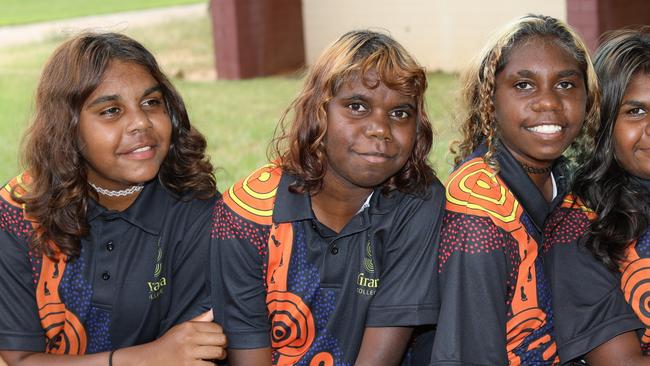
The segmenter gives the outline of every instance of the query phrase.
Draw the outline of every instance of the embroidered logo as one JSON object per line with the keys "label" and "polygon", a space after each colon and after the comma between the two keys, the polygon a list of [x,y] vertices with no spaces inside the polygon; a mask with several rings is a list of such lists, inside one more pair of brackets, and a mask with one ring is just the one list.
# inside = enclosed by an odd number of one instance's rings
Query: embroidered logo
{"label": "embroidered logo", "polygon": [[164,292],[165,286],[167,285],[167,281],[165,276],[161,276],[163,268],[163,261],[164,253],[161,244],[161,239],[159,238],[157,245],[154,272],[152,281],[147,282],[149,294],[149,299],[154,300],[160,297]]}
{"label": "embroidered logo", "polygon": [[358,274],[357,279],[357,293],[362,295],[369,296],[373,296],[375,293],[379,283],[379,279],[375,277],[375,265],[373,257],[372,249],[370,240],[367,240],[365,248],[365,255],[363,261],[363,270]]}

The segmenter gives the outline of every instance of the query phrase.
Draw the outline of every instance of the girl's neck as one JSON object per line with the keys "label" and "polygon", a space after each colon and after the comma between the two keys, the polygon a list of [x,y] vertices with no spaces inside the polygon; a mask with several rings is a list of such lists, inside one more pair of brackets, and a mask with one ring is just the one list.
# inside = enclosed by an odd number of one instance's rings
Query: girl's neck
{"label": "girl's neck", "polygon": [[542,174],[530,173],[526,173],[532,181],[542,194],[547,202],[551,202],[554,197],[554,188],[553,177],[550,171]]}
{"label": "girl's neck", "polygon": [[131,187],[127,189],[116,191],[106,189],[90,183],[91,187],[96,191],[97,202],[102,206],[109,210],[118,211],[124,211],[134,202],[141,192],[144,187],[141,185]]}
{"label": "girl's neck", "polygon": [[320,222],[336,232],[340,232],[357,213],[373,190],[371,189],[341,190],[330,189],[325,188],[311,197],[312,209],[316,217]]}

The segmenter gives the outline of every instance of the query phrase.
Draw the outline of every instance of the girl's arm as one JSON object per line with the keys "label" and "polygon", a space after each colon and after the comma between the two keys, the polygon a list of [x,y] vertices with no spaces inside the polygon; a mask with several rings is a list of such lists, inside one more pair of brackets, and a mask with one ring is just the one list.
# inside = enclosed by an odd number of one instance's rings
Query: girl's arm
{"label": "girl's arm", "polygon": [[508,276],[506,256],[501,248],[506,244],[502,234],[488,218],[448,212],[444,220],[439,251],[439,284],[441,304],[435,337],[432,344],[431,365],[463,364],[480,365],[508,365],[508,359],[506,347],[507,301],[507,286]]}
{"label": "girl's arm", "polygon": [[[113,366],[131,365],[135,366],[144,365],[158,366],[193,365],[212,365],[212,363],[204,360],[219,359],[225,359],[226,338],[220,326],[212,322],[212,310],[194,319],[175,326],[160,338],[152,342],[146,344],[119,349],[113,352],[112,362]],[[39,366],[43,365],[52,366],[62,365],[71,366],[109,366],[109,352],[81,356],[75,355],[58,355],[20,351],[10,351],[2,350],[0,354],[5,360],[9,366]]]}
{"label": "girl's arm", "polygon": [[590,366],[605,366],[609,365],[630,366],[635,366],[650,365],[650,357],[644,356],[641,351],[638,337],[634,331],[629,331],[613,338],[597,347],[586,355],[586,359]]}
{"label": "girl's arm", "polygon": [[636,289],[633,298],[641,299],[632,304],[628,304],[621,288],[621,277],[604,266],[582,243],[584,239],[583,234],[587,232],[590,221],[581,208],[577,206],[558,208],[547,221],[556,222],[556,217],[560,218],[561,225],[557,225],[547,234],[546,245],[550,248],[543,256],[553,298],[554,320],[554,330],[561,360],[570,360],[588,353],[597,360],[604,356],[601,347],[606,350],[621,348],[621,356],[628,354],[641,355],[641,347],[635,331],[645,327],[632,308],[643,303],[643,286],[635,286],[632,280],[628,282]]}
{"label": "girl's arm", "polygon": [[389,365],[398,365],[401,360],[412,332],[412,328],[408,327],[367,327],[365,330],[361,347],[355,366]]}
{"label": "girl's arm", "polygon": [[263,366],[272,366],[272,361],[271,348],[259,348],[257,349],[229,349],[228,354],[228,364],[231,366],[246,366],[250,365]]}

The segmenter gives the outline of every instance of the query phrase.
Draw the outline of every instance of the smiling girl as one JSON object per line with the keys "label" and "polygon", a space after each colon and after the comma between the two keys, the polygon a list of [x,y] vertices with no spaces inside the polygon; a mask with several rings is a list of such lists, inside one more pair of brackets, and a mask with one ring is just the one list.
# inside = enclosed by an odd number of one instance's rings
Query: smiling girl
{"label": "smiling girl", "polygon": [[60,46],[46,64],[38,86],[34,119],[24,141],[25,172],[12,180],[0,191],[0,275],[3,291],[0,302],[0,355],[11,365],[177,365],[189,362],[209,365],[201,359],[224,358],[225,337],[219,326],[211,321],[204,269],[208,252],[210,212],[218,196],[210,162],[204,153],[206,145],[204,137],[190,125],[182,99],[159,68],[154,58],[142,45],[124,35],[87,33],[73,38]]}
{"label": "smiling girl", "polygon": [[215,311],[229,339],[229,365],[394,365],[400,362],[414,326],[435,323],[437,312],[436,290],[431,285],[443,198],[442,188],[427,161],[432,142],[432,129],[424,109],[425,73],[396,41],[385,35],[368,31],[354,31],[344,35],[319,58],[308,75],[302,91],[290,108],[292,116],[285,115],[276,140],[275,162],[256,171],[229,189],[215,210],[211,261],[215,269],[213,295]]}
{"label": "smiling girl", "polygon": [[572,195],[568,196],[561,207],[553,213],[549,242],[551,248],[548,262],[550,268],[556,318],[557,341],[561,357],[566,361],[584,357],[590,365],[650,365],[650,322],[648,301],[650,274],[650,235],[648,231],[650,220],[650,91],[650,27],[641,29],[617,31],[609,34],[595,54],[594,65],[602,87],[601,115],[594,154],[577,173]]}
{"label": "smiling girl", "polygon": [[[456,158],[457,167],[446,183],[447,202],[441,237],[438,269],[441,307],[430,365],[543,365],[559,363],[552,334],[553,322],[550,290],[541,264],[542,236],[547,215],[561,199],[566,188],[567,172],[562,154],[581,135],[592,129],[597,111],[597,83],[586,48],[580,39],[568,26],[551,17],[528,15],[509,25],[490,42],[476,64],[465,76],[462,129],[463,137]],[[583,139],[578,139],[575,147],[582,152]]]}

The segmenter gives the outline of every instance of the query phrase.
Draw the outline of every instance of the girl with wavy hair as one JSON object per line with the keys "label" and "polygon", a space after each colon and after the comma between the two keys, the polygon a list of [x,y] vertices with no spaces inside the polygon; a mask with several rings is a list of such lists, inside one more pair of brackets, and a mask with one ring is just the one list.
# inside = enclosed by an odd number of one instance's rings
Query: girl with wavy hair
{"label": "girl with wavy hair", "polygon": [[553,321],[550,291],[542,264],[543,230],[547,216],[564,196],[568,174],[563,153],[573,144],[579,157],[594,126],[598,103],[597,81],[585,45],[571,28],[555,18],[538,15],[527,15],[508,25],[489,42],[474,66],[465,74],[461,126],[463,137],[456,155],[457,166],[446,183],[446,208],[439,251],[438,274],[441,302],[439,319],[429,365],[469,364],[476,365],[544,365],[559,363],[553,336]]}
{"label": "girl with wavy hair", "polygon": [[590,365],[650,365],[650,323],[648,301],[650,274],[650,235],[647,230],[650,220],[650,96],[650,28],[620,30],[608,34],[594,56],[594,64],[602,89],[601,116],[593,155],[577,172],[572,193],[552,216],[553,230],[549,231],[551,248],[548,263],[550,267],[556,316],[557,341],[562,360],[568,360],[584,357]]}
{"label": "girl with wavy hair", "polygon": [[272,149],[275,155],[272,163],[255,171],[229,189],[215,208],[211,262],[217,271],[213,276],[213,305],[229,341],[229,365],[395,365],[401,360],[414,326],[435,323],[437,312],[436,290],[431,283],[435,269],[434,261],[443,201],[442,188],[427,160],[432,143],[432,129],[424,107],[424,94],[427,83],[424,71],[401,45],[387,35],[365,30],[347,32],[323,53],[308,74],[302,90],[283,117]]}
{"label": "girl with wavy hair", "polygon": [[26,171],[6,184],[0,192],[0,275],[3,285],[0,307],[0,355],[11,365],[128,365],[133,364],[170,365],[224,357],[225,338],[220,327],[212,322],[203,270],[208,250],[210,213],[218,194],[211,164],[205,154],[206,142],[203,136],[191,126],[181,97],[160,69],[152,54],[132,38],[113,33],[84,33],[65,42],[56,49],[45,66],[37,89],[35,117],[25,136],[23,157]]}

